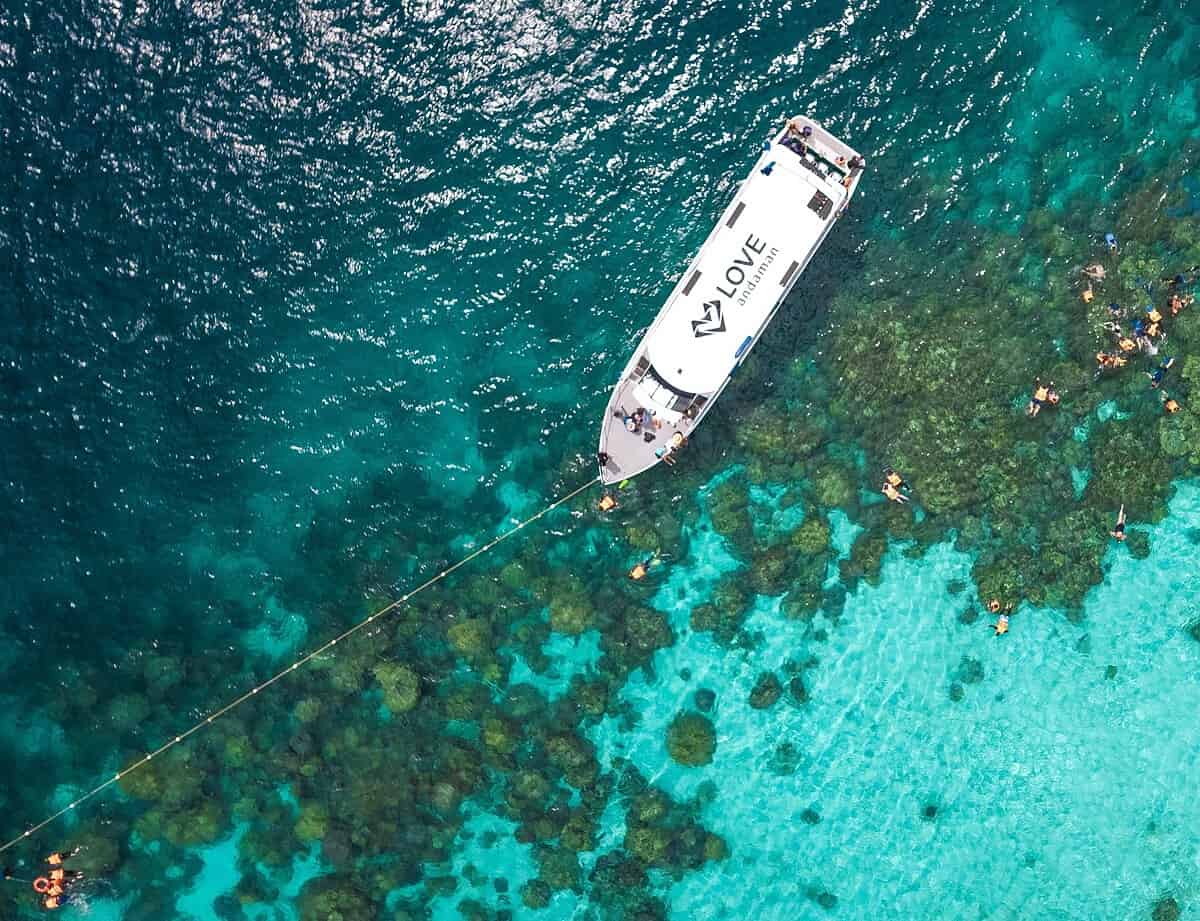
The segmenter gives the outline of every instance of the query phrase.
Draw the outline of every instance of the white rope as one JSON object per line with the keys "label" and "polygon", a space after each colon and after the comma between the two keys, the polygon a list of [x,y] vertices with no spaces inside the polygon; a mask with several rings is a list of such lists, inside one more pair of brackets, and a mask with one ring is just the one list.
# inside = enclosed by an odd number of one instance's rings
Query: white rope
{"label": "white rope", "polygon": [[69,804],[0,846],[1,854],[105,790],[123,778],[186,740],[235,708],[377,620],[397,610],[415,596],[481,555],[489,551],[506,539],[594,485],[600,478],[596,477],[556,500],[532,516],[520,522],[450,566],[295,661],[266,680],[210,713],[190,727],[80,796]]}

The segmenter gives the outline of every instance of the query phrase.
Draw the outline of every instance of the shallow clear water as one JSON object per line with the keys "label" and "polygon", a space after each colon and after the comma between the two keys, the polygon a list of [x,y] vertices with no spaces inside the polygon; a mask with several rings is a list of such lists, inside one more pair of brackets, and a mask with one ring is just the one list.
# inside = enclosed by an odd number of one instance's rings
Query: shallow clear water
{"label": "shallow clear water", "polygon": [[[764,396],[784,392],[796,415],[825,413],[832,304],[839,295],[872,312],[874,291],[897,285],[950,307],[976,276],[970,248],[1020,253],[1032,230],[1066,223],[1100,238],[1150,176],[1170,176],[1169,197],[1138,232],[1183,246],[1176,228],[1196,218],[1195,187],[1174,178],[1195,161],[1199,19],[1187,8],[1098,4],[930,3],[910,10],[880,3],[299,6],[204,1],[185,6],[20,4],[0,12],[0,244],[6,281],[0,287],[0,523],[3,527],[1,793],[10,837],[305,649],[587,477],[596,424],[614,374],[772,128],[788,113],[809,111],[866,153],[870,169],[854,207],[806,273],[802,288],[689,455],[690,475],[707,480],[754,458],[726,435]],[[678,518],[686,536],[647,599],[675,626],[678,639],[611,691],[607,716],[582,726],[606,772],[620,756],[677,800],[699,796],[702,824],[727,839],[729,857],[679,875],[652,868],[648,886],[676,917],[1145,917],[1166,892],[1194,909],[1197,841],[1188,773],[1197,753],[1191,572],[1200,506],[1194,487],[1181,488],[1143,561],[1115,548],[1078,625],[1054,610],[1022,608],[1007,639],[956,619],[971,595],[971,559],[943,540],[914,560],[891,548],[879,586],[857,585],[840,614],[799,625],[761,596],[749,625],[758,645],[730,650],[687,628],[689,613],[738,562],[704,526],[696,486],[653,472],[628,497],[619,526],[564,512],[529,544],[556,578],[574,571],[602,599],[638,552],[625,541],[627,524]],[[308,858],[311,842],[296,840],[259,872],[276,887],[265,900],[232,895],[252,863],[238,830],[296,820],[279,787],[306,783],[287,761],[299,697],[326,693],[314,682],[256,701],[235,727],[260,744],[259,761],[205,776],[204,797],[220,806],[203,844],[146,842],[130,824],[143,806],[117,794],[4,857],[29,864],[72,831],[108,840],[118,853],[88,893],[92,918],[300,918],[302,884],[316,873],[350,875],[368,900],[454,918],[464,897],[521,917],[621,916],[587,877],[534,912],[517,895],[539,866],[501,807],[509,765],[483,757],[488,776],[419,842],[355,843],[356,869]],[[514,657],[494,691],[527,681],[554,700],[601,667],[601,635],[520,639],[521,619],[489,607],[466,578],[445,590],[430,623],[459,609],[495,620],[494,643]],[[699,686],[716,691],[714,763],[684,770],[666,758],[664,728]],[[419,659],[428,699],[473,665],[446,653],[439,625],[381,644],[376,656]],[[807,662],[807,705],[751,710],[745,702],[758,673]],[[408,716],[386,729],[447,773],[437,741],[459,729]],[[611,794],[583,870],[624,838],[621,798]],[[1057,265],[996,259],[1004,283],[1037,289]],[[361,699],[336,698],[341,722],[369,726],[381,703],[365,683]],[[990,307],[1033,329],[1052,308],[997,296]],[[370,878],[365,854],[400,854],[395,878]],[[856,532],[853,509],[830,514],[844,554]],[[760,537],[792,528],[796,515],[761,513]],[[337,790],[313,787],[300,797],[341,808]],[[333,736],[327,721],[304,743],[319,748]],[[812,372],[807,403],[793,396],[796,379]],[[33,911],[15,886],[5,910]]]}
{"label": "shallow clear water", "polygon": [[[1172,503],[1172,518],[1154,533],[1154,553],[1143,562],[1115,550],[1105,583],[1090,597],[1084,630],[1029,611],[1013,616],[1018,643],[995,639],[982,620],[966,626],[956,619],[968,600],[947,591],[948,582],[969,576],[969,560],[942,545],[915,562],[893,557],[886,564],[883,584],[856,591],[827,645],[806,641],[803,630],[782,628],[768,609],[757,614],[771,641],[752,656],[725,656],[702,637],[685,638],[656,662],[666,679],[648,684],[632,682],[626,693],[644,715],[637,733],[620,735],[609,743],[684,796],[716,777],[721,794],[706,814],[731,843],[733,866],[717,866],[673,886],[671,903],[680,916],[789,918],[811,889],[838,894],[838,908],[853,917],[1109,917],[1116,907],[1152,904],[1163,891],[1194,892],[1197,806],[1185,780],[1200,741],[1196,728],[1181,715],[1199,701],[1195,641],[1180,629],[1193,617],[1195,539],[1186,526],[1200,515],[1200,492],[1188,485]],[[712,767],[701,772],[664,767],[663,728],[697,685],[717,689],[718,751]],[[820,662],[805,672],[812,703],[801,709],[753,710],[745,703],[758,672],[811,656]],[[968,658],[981,665],[982,675],[956,703],[947,691],[969,671]],[[800,815],[807,808],[820,814],[820,822],[809,826]],[[798,752],[795,758],[778,757],[786,745]],[[690,666],[692,682],[674,677]],[[795,770],[779,776],[781,762]]]}

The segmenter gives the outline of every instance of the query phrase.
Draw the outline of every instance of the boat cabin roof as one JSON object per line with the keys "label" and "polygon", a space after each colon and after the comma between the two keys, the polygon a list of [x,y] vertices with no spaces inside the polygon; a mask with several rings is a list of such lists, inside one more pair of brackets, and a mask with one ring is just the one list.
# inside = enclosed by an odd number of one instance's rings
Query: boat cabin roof
{"label": "boat cabin roof", "polygon": [[[720,388],[807,260],[847,197],[840,173],[816,156],[801,157],[777,142],[762,158],[723,216],[718,232],[710,238],[678,284],[667,306],[645,338],[645,352],[657,380],[683,395],[710,394]],[[769,173],[761,172],[770,163]]]}

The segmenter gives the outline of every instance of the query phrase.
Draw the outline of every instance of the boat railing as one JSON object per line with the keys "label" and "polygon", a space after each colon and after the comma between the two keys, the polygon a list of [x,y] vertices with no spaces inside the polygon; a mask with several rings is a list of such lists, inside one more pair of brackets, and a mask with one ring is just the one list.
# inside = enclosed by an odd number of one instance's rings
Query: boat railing
{"label": "boat railing", "polygon": [[787,123],[798,121],[801,126],[808,126],[812,132],[807,138],[801,139],[790,136],[786,123],[776,138],[776,142],[795,153],[801,166],[826,179],[832,178],[841,184],[851,187],[846,181],[848,176],[855,186],[857,177],[853,168],[849,165],[858,155],[856,151],[835,137],[810,118],[798,116]]}
{"label": "boat railing", "polygon": [[640,356],[630,376],[632,380],[636,382],[641,380],[650,368],[650,362],[647,355],[643,352]]}
{"label": "boat railing", "polygon": [[[830,162],[835,163],[840,156],[847,162],[859,154],[855,150],[825,129],[820,124],[806,116],[800,115],[795,118],[803,125],[807,125],[812,129],[812,133],[808,140],[809,146],[816,148],[819,154]],[[786,136],[787,131],[786,124],[779,136],[779,140]]]}

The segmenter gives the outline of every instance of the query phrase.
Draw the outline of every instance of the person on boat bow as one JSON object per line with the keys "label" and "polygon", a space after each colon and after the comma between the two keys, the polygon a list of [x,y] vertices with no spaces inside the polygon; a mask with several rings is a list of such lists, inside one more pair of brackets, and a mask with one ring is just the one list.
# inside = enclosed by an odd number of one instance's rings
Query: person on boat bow
{"label": "person on boat bow", "polygon": [[802,156],[807,155],[808,147],[812,134],[812,127],[803,123],[799,117],[794,117],[787,122],[786,129],[786,136],[782,144]]}
{"label": "person on boat bow", "polygon": [[676,461],[674,456],[686,443],[686,436],[680,432],[675,432],[666,447],[657,449],[654,455],[668,465],[674,465]]}

